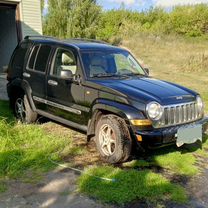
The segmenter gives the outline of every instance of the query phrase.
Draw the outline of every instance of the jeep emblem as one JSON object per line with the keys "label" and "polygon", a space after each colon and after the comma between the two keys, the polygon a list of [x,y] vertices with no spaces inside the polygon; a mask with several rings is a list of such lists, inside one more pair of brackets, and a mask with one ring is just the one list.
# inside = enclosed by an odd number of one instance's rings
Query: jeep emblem
{"label": "jeep emblem", "polygon": [[182,100],[184,98],[181,96],[176,97],[177,100]]}

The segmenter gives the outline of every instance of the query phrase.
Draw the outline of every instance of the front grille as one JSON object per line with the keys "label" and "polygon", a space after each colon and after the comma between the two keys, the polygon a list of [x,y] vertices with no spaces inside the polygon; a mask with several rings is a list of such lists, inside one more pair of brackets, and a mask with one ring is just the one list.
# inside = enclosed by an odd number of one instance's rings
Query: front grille
{"label": "front grille", "polygon": [[186,103],[174,105],[166,106],[164,106],[164,111],[163,115],[160,120],[153,122],[153,126],[156,128],[172,126],[180,124],[183,124],[195,121],[201,118],[201,113],[199,112],[198,111],[196,102],[192,102],[190,103]]}

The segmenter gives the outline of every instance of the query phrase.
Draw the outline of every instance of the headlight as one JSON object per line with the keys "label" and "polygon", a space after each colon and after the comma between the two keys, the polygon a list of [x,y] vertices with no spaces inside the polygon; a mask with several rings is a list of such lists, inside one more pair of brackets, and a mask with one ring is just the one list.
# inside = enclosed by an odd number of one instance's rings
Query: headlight
{"label": "headlight", "polygon": [[200,96],[197,96],[196,100],[198,111],[199,114],[202,115],[203,115],[204,111],[204,105],[202,100]]}
{"label": "headlight", "polygon": [[162,107],[159,103],[155,102],[152,102],[148,104],[146,108],[147,113],[149,118],[153,120],[159,120],[162,116],[163,112],[163,108]]}

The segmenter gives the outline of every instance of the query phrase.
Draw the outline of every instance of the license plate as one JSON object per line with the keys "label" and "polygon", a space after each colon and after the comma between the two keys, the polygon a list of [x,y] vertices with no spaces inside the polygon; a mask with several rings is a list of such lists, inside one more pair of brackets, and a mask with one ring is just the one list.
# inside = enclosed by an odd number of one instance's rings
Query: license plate
{"label": "license plate", "polygon": [[190,144],[194,143],[198,140],[202,141],[202,125],[193,125],[195,126],[183,127],[178,129],[177,134],[177,141],[176,143],[178,147],[182,146],[184,144]]}

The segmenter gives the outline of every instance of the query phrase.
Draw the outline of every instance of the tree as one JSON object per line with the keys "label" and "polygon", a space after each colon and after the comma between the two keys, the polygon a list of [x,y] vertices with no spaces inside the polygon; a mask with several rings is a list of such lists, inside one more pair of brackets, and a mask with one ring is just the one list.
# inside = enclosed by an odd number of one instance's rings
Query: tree
{"label": "tree", "polygon": [[101,10],[100,6],[97,5],[95,0],[48,0],[49,7],[48,8],[48,13],[45,18],[44,25],[44,34],[54,36],[61,38],[83,37],[88,38],[95,38],[95,33],[97,29],[99,20],[100,18]]}
{"label": "tree", "polygon": [[41,13],[43,17],[43,13],[45,2],[45,0],[41,0],[40,4],[41,2]]}

